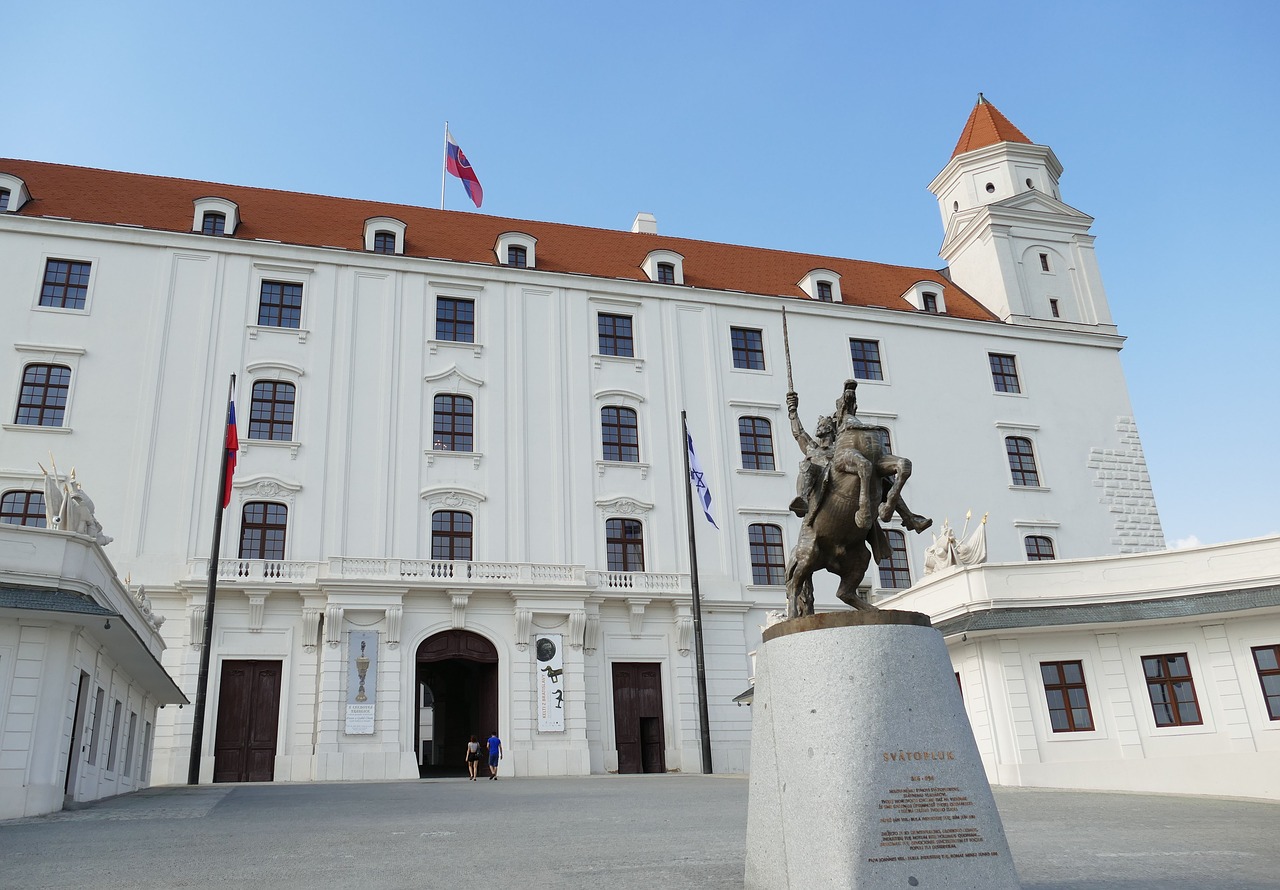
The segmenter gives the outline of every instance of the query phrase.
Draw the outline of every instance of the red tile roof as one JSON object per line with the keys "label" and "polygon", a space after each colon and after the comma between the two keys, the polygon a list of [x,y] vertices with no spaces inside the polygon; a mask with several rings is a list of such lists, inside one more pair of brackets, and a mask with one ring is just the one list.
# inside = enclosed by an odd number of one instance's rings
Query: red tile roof
{"label": "red tile roof", "polygon": [[646,234],[504,218],[478,214],[102,170],[20,160],[0,159],[0,171],[23,179],[32,198],[18,215],[62,217],[90,223],[139,225],[147,229],[190,233],[196,198],[219,197],[238,204],[240,221],[234,240],[270,239],[289,244],[363,250],[365,220],[384,215],[406,223],[405,255],[498,265],[494,250],[498,235],[513,230],[537,238],[536,269],[647,282],[641,265],[650,251],[661,248],[682,254],[686,286],[806,298],[797,283],[812,269],[825,268],[840,274],[844,304],[916,311],[900,296],[917,281],[928,280],[939,285],[949,316],[997,322],[999,318],[946,278],[940,271]]}
{"label": "red tile roof", "polygon": [[978,101],[971,113],[953,152],[952,159],[960,154],[1002,142],[1017,142],[1027,144],[1032,144],[1028,138],[988,101],[980,93]]}

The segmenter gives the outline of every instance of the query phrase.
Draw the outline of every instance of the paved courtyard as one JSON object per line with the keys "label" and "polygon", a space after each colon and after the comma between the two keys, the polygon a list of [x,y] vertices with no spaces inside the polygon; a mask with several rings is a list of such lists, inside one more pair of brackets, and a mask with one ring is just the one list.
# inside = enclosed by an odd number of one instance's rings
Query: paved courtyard
{"label": "paved courtyard", "polygon": [[[335,886],[364,890],[391,888],[741,888],[748,785],[744,777],[663,776],[480,780],[443,779],[413,782],[286,785],[226,785],[153,789],[47,817],[0,822],[0,888],[309,888]],[[996,797],[1025,890],[1280,888],[1280,805],[1256,801],[1030,790],[997,790]]]}

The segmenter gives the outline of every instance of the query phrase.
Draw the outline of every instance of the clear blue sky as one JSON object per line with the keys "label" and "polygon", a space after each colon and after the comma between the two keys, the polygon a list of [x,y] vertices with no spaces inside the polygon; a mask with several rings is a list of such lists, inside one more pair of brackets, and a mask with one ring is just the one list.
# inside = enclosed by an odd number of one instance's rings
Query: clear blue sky
{"label": "clear blue sky", "polygon": [[[1277,399],[1280,296],[1276,275],[1280,101],[1280,4],[1265,2],[904,3],[856,2],[436,3],[9,3],[0,155],[273,188],[438,206],[442,123],[447,119],[485,186],[485,213],[624,229],[638,210],[652,211],[666,234],[940,268],[941,223],[926,184],[946,163],[979,89],[1035,142],[1052,146],[1065,167],[1062,198],[1095,218],[1098,252],[1115,319],[1129,340],[1122,356],[1168,540],[1213,542],[1280,532]],[[449,208],[470,208],[456,179],[449,181]]]}

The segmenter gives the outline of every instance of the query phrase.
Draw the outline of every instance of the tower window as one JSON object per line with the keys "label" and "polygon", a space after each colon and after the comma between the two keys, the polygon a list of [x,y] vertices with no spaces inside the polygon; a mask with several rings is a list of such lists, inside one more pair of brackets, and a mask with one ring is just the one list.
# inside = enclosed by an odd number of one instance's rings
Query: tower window
{"label": "tower window", "polygon": [[1051,298],[1049,299],[1051,313],[1054,318],[1060,318],[1059,302],[1057,298]]}
{"label": "tower window", "polygon": [[995,193],[995,188],[994,183],[988,182],[985,187],[986,193]]}
{"label": "tower window", "polygon": [[1049,258],[1047,253],[1040,253],[1039,258],[1040,266],[1042,271],[1046,272],[1050,272]]}
{"label": "tower window", "polygon": [[1025,183],[1028,189],[1034,189],[1033,181],[1029,178],[1025,179]]}
{"label": "tower window", "polygon": [[953,212],[958,212],[959,206],[958,201],[953,201]]}

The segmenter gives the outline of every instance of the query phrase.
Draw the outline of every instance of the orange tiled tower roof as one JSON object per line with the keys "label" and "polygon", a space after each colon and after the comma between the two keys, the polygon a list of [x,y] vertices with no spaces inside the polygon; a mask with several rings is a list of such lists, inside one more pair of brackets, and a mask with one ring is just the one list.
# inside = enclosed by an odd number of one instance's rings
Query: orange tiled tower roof
{"label": "orange tiled tower roof", "polygon": [[952,158],[964,153],[1002,142],[1017,142],[1027,144],[1032,144],[1030,140],[980,93],[978,100],[965,126],[953,152]]}

